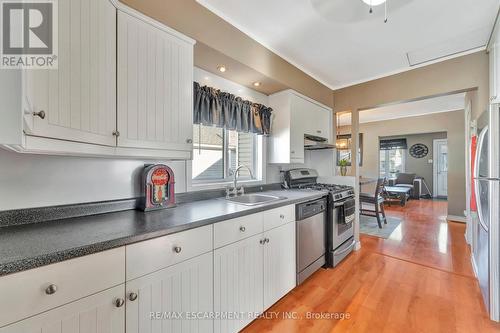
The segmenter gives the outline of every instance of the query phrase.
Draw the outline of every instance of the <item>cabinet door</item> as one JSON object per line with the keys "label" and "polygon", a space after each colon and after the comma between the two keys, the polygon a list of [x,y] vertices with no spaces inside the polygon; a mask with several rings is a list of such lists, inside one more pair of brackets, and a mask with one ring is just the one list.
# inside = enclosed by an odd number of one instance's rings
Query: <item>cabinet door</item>
{"label": "cabinet door", "polygon": [[[110,1],[92,0],[58,1],[58,69],[28,70],[23,72],[23,107],[25,111],[25,132],[30,135],[111,146],[116,146],[116,139],[113,133],[116,127],[116,10]],[[44,119],[31,113],[45,111]]]}
{"label": "cabinet door", "polygon": [[325,138],[330,142],[331,140],[330,134],[330,130],[332,123],[332,119],[331,117],[332,111],[324,108],[314,104],[314,108],[312,110],[311,118],[314,119],[313,126],[309,129],[309,133],[313,135]]}
{"label": "cabinet door", "polygon": [[214,309],[215,313],[229,314],[241,314],[241,316],[230,319],[215,319],[214,327],[214,331],[219,333],[234,332],[238,332],[254,319],[245,314],[252,313],[261,313],[263,310],[263,245],[261,242],[263,238],[262,234],[257,235],[218,249],[214,253]]}
{"label": "cabinet door", "polygon": [[[194,315],[198,316],[209,315],[213,310],[213,253],[211,252],[125,283],[127,292],[126,309],[126,333],[141,333],[145,332],[156,333],[173,332],[177,333],[190,332],[208,333],[213,331],[213,321],[209,319],[198,319]],[[137,298],[131,297],[135,293]],[[157,315],[152,317],[152,313]]]}
{"label": "cabinet door", "polygon": [[93,295],[43,313],[4,327],[0,329],[0,333],[102,333],[125,333],[125,306],[116,307],[115,302],[116,300],[124,297],[124,285],[121,285]]}
{"label": "cabinet door", "polygon": [[305,100],[293,94],[291,96],[291,106],[290,129],[290,157],[291,163],[304,163],[304,135],[307,127],[310,122],[309,116],[307,113],[307,104]]}
{"label": "cabinet door", "polygon": [[165,30],[151,24],[138,17],[118,11],[118,129],[119,133],[118,142],[119,147],[145,148],[169,150],[192,151],[193,119],[193,44],[171,34]]}
{"label": "cabinet door", "polygon": [[264,247],[264,309],[268,308],[296,286],[296,259],[295,222],[292,222],[271,230],[264,233],[264,236],[267,241]]}

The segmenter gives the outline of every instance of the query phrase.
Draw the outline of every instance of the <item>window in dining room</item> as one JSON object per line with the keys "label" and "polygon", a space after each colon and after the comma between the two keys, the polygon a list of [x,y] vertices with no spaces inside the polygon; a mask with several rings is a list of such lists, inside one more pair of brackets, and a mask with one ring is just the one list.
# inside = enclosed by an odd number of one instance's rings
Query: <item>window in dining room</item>
{"label": "window in dining room", "polygon": [[407,146],[406,139],[386,139],[384,140],[380,140],[379,163],[379,173],[380,177],[391,178],[395,177],[399,173],[405,173],[405,158]]}

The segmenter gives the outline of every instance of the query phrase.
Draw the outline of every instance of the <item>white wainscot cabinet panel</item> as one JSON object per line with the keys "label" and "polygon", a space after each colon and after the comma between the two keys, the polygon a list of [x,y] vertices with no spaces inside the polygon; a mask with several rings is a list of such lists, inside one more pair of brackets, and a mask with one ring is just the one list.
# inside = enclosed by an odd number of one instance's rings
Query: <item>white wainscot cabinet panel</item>
{"label": "white wainscot cabinet panel", "polygon": [[192,153],[193,111],[193,44],[141,19],[119,11],[118,16],[118,129],[119,133],[118,142],[119,147],[162,149],[186,151]]}
{"label": "white wainscot cabinet panel", "polygon": [[209,316],[213,310],[213,253],[211,252],[128,282],[126,286],[127,293],[126,298],[126,333],[164,333],[168,332],[177,333],[209,333],[213,331],[213,320],[208,317],[203,319],[205,315]]}
{"label": "white wainscot cabinet panel", "polygon": [[23,72],[23,105],[26,134],[35,136],[110,146],[116,146],[116,138],[113,134],[116,128],[116,10],[109,0],[72,0],[58,2],[58,69],[27,70]]}
{"label": "white wainscot cabinet panel", "polygon": [[220,319],[216,319],[214,323],[214,331],[220,333],[237,332],[251,322],[253,318],[247,314],[261,313],[263,308],[263,236],[260,234],[215,250],[214,255],[214,312],[224,314],[234,314],[241,317]]}

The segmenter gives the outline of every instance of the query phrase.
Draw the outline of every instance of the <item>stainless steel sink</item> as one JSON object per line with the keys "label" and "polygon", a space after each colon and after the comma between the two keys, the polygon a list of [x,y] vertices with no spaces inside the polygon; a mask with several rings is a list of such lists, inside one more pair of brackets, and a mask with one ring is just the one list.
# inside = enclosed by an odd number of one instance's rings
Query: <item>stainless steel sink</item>
{"label": "stainless steel sink", "polygon": [[243,195],[234,197],[226,198],[224,199],[235,203],[251,206],[262,204],[274,201],[286,199],[286,197],[275,196],[271,195],[257,194],[245,194]]}

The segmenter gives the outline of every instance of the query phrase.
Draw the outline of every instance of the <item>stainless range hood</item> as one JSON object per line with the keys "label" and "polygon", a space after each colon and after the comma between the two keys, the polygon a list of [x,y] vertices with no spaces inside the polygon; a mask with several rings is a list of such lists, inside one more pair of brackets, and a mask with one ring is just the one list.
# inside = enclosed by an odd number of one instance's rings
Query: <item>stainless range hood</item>
{"label": "stainless range hood", "polygon": [[311,135],[304,135],[304,149],[307,150],[334,149],[335,147],[336,149],[335,145],[331,144],[328,143],[328,139]]}

